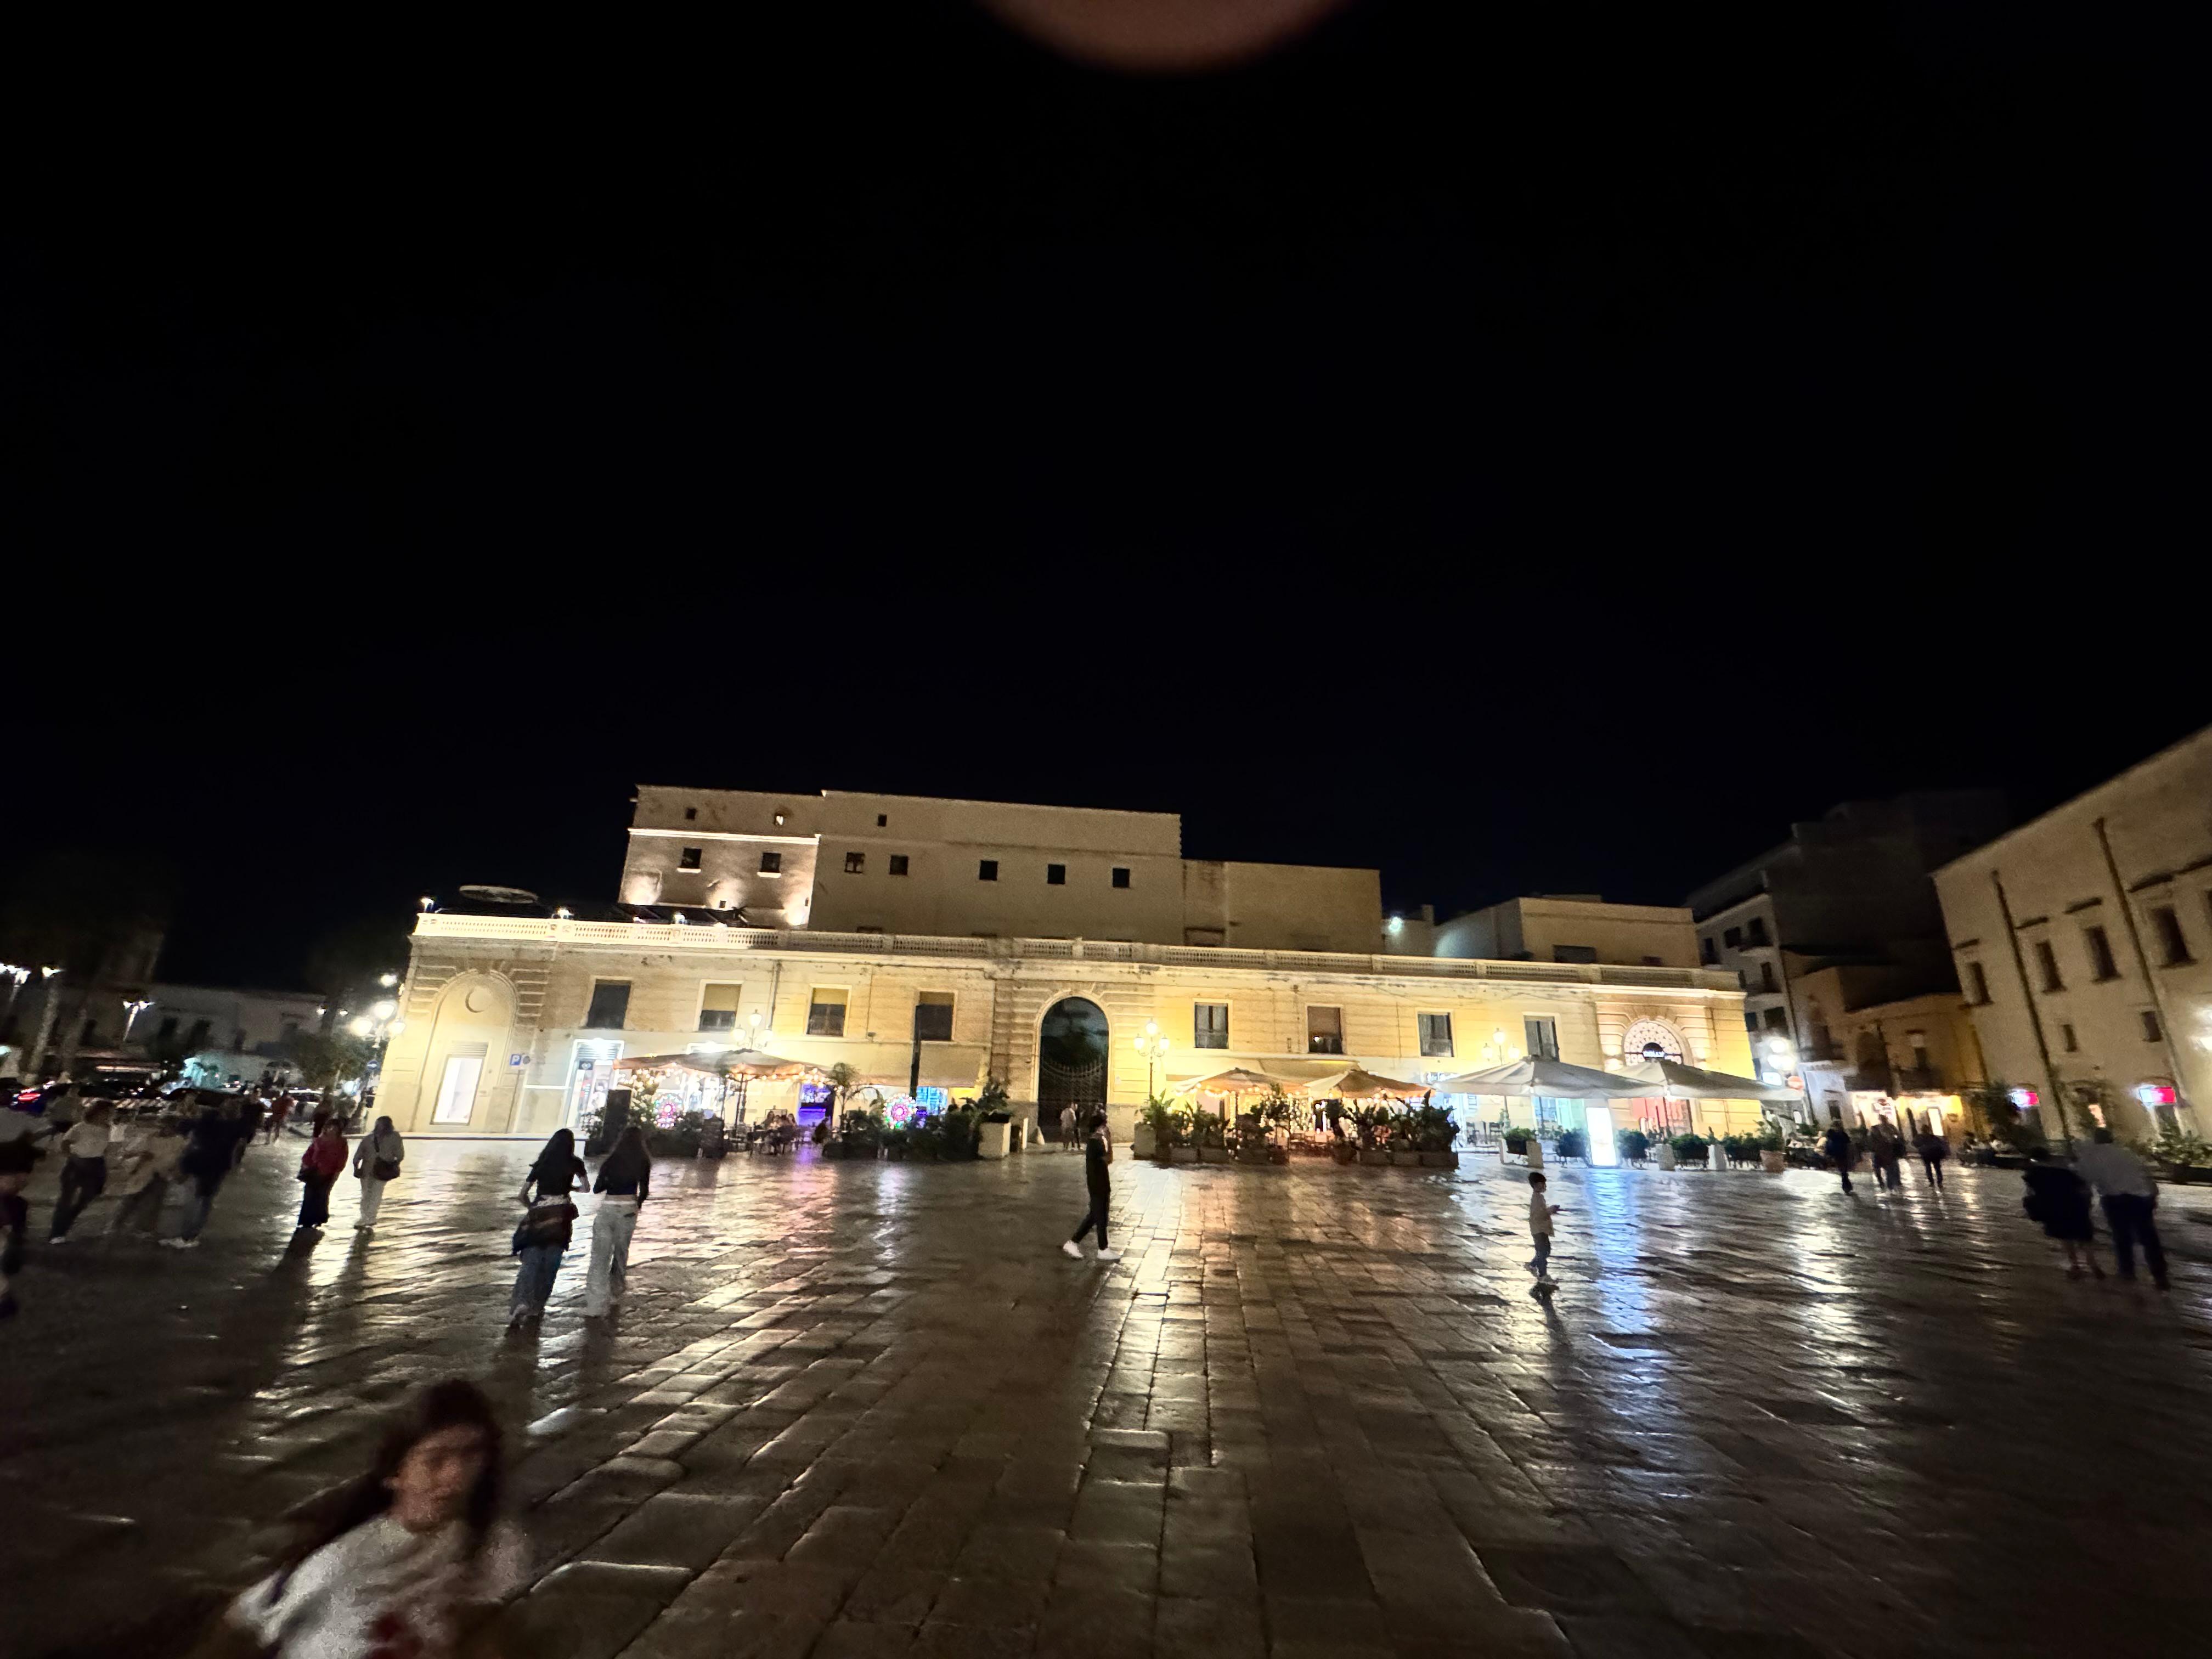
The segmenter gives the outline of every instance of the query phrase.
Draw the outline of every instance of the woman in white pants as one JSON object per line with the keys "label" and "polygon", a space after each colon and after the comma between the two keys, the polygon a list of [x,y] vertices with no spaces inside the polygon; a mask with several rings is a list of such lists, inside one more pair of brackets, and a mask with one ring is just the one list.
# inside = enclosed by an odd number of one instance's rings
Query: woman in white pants
{"label": "woman in white pants", "polygon": [[626,1128],[600,1167],[592,1190],[600,1196],[593,1222],[583,1314],[586,1318],[606,1318],[621,1301],[625,1284],[628,1254],[640,1206],[649,1196],[650,1161],[641,1127],[633,1124]]}
{"label": "woman in white pants", "polygon": [[404,1157],[404,1140],[389,1116],[380,1116],[371,1133],[360,1142],[353,1163],[353,1172],[361,1182],[361,1208],[356,1231],[373,1230],[380,1207],[382,1192],[388,1182],[398,1176]]}

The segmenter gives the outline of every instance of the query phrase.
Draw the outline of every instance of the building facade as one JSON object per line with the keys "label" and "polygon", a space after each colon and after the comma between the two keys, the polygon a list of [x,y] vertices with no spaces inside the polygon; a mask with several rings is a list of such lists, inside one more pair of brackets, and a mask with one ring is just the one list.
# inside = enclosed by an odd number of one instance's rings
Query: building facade
{"label": "building facade", "polygon": [[1797,982],[1810,1037],[1799,1061],[1815,1119],[1857,1127],[1884,1118],[1910,1133],[1926,1127],[1955,1138],[1975,1126],[1965,1094],[1988,1080],[1972,1020],[1960,993],[1948,991],[1881,1000],[1888,964],[1832,964],[1807,972]]}
{"label": "building facade", "polygon": [[2205,1133],[2205,1103],[2212,1096],[2212,727],[1938,870],[1935,878],[1965,995],[1990,1071],[2031,1097],[2050,1133],[2060,1134],[2059,1101],[2074,1111],[2073,1131],[2100,1119],[2128,1136],[2153,1134],[2164,1121]]}
{"label": "building facade", "polygon": [[1608,903],[1596,895],[1547,895],[1521,897],[1456,916],[1434,927],[1434,955],[1454,957],[1690,968],[1698,965],[1697,936],[1691,911],[1685,908]]}
{"label": "building facade", "polygon": [[[540,1135],[588,1115],[614,1069],[629,1060],[751,1048],[901,1091],[914,1083],[955,1094],[998,1078],[1024,1109],[1065,1097],[1103,1102],[1122,1133],[1151,1093],[1240,1064],[1304,1081],[1358,1064],[1420,1085],[1534,1052],[1618,1070],[1652,1042],[1696,1064],[1741,1073],[1749,1066],[1740,992],[1730,979],[1690,963],[1686,933],[1674,949],[1638,944],[1635,963],[1493,960],[1423,955],[1429,922],[1386,924],[1377,872],[1183,860],[1176,816],[842,793],[814,797],[641,787],[615,921],[553,915],[427,914],[417,919],[397,1030],[384,1058],[379,1103],[409,1133]],[[1087,1031],[1095,1073],[1071,1084],[1054,1032]],[[1757,1108],[1705,1113],[1723,1127]],[[1516,1102],[1524,1121],[1546,1107]]]}
{"label": "building facade", "polygon": [[[1096,1011],[1105,1029],[1103,1096],[1121,1134],[1152,1091],[1237,1064],[1301,1079],[1358,1065],[1419,1084],[1546,1050],[1573,1063],[1618,1070],[1652,1040],[1698,1065],[1742,1074],[1749,1064],[1739,994],[1724,977],[1701,970],[1230,949],[1125,942],[750,930],[700,923],[611,922],[429,914],[419,918],[402,1000],[404,1026],[386,1052],[379,1103],[406,1132],[541,1136],[588,1111],[594,1084],[623,1058],[748,1045],[823,1069],[846,1063],[862,1081],[904,1087],[920,1048],[921,1082],[957,1092],[996,1076],[1028,1109],[1046,1092],[1040,1034],[1048,1013],[1074,1002]],[[1149,1026],[1170,1040],[1164,1060],[1134,1048]],[[1536,1109],[1513,1103],[1522,1121]]]}
{"label": "building facade", "polygon": [[1377,871],[1184,860],[1179,815],[834,792],[789,794],[641,787],[621,883],[620,898],[632,907],[721,912],[742,925],[779,929],[1109,941],[1369,952],[1385,949]]}
{"label": "building facade", "polygon": [[1795,1062],[1814,1047],[1812,1025],[1798,981],[1832,965],[1887,968],[1883,998],[1931,994],[1955,989],[1932,872],[2001,832],[2008,822],[2002,798],[1991,791],[1950,791],[1909,794],[1893,800],[1843,802],[1819,820],[1794,824],[1790,839],[1693,891],[1686,900],[1695,920],[1701,963],[1728,973],[1745,993],[1746,1025],[1759,1037],[1756,1048],[1763,1078],[1778,1083],[1799,1073]]}

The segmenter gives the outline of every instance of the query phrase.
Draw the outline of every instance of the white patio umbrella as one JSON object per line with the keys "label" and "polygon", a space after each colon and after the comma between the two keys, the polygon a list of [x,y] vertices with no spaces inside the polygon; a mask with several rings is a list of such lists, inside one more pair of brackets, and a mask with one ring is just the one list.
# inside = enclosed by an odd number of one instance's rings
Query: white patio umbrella
{"label": "white patio umbrella", "polygon": [[1638,1093],[1680,1100],[1728,1099],[1801,1103],[1804,1097],[1799,1090],[1698,1067],[1659,1058],[1630,1067],[1625,1076],[1639,1080]]}
{"label": "white patio umbrella", "polygon": [[1654,1091],[1650,1082],[1545,1058],[1528,1057],[1510,1063],[1452,1076],[1432,1085],[1440,1093],[1575,1099],[1604,1099],[1648,1097]]}

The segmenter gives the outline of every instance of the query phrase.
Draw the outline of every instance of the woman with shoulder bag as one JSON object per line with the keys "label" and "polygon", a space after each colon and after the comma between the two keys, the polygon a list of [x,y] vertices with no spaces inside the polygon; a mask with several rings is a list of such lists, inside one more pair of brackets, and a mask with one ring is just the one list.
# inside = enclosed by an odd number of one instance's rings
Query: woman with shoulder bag
{"label": "woman with shoulder bag", "polygon": [[555,1131],[526,1179],[519,1197],[528,1211],[513,1236],[512,1250],[521,1261],[512,1297],[509,1330],[541,1319],[578,1212],[568,1194],[589,1187],[586,1165],[574,1154],[573,1133],[566,1127]]}
{"label": "woman with shoulder bag", "polygon": [[353,1172],[361,1182],[361,1208],[356,1231],[372,1231],[376,1222],[385,1186],[399,1175],[404,1155],[404,1141],[389,1115],[378,1117],[373,1131],[362,1140],[354,1158]]}

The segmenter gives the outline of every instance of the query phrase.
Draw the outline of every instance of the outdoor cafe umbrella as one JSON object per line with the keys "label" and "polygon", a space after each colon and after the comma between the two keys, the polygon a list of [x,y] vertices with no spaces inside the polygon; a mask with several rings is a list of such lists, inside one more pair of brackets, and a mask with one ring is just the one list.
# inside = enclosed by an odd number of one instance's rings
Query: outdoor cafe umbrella
{"label": "outdoor cafe umbrella", "polygon": [[1268,1090],[1287,1090],[1291,1085],[1284,1079],[1243,1067],[1233,1067],[1224,1071],[1183,1081],[1176,1085],[1180,1091],[1191,1094],[1209,1093],[1235,1096],[1245,1092]]}
{"label": "outdoor cafe umbrella", "polygon": [[1647,1098],[1653,1092],[1650,1082],[1540,1057],[1527,1057],[1514,1062],[1455,1075],[1433,1085],[1443,1093],[1571,1099]]}
{"label": "outdoor cafe umbrella", "polygon": [[1340,1073],[1312,1080],[1302,1086],[1306,1093],[1322,1098],[1371,1098],[1382,1096],[1411,1096],[1423,1094],[1429,1085],[1378,1076],[1357,1065]]}
{"label": "outdoor cafe umbrella", "polygon": [[1804,1097],[1799,1090],[1705,1069],[1661,1058],[1632,1066],[1625,1075],[1640,1080],[1640,1092],[1679,1100],[1723,1099],[1798,1103]]}

